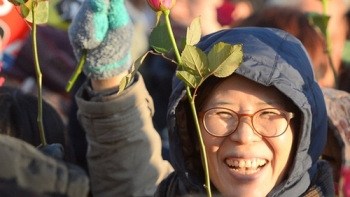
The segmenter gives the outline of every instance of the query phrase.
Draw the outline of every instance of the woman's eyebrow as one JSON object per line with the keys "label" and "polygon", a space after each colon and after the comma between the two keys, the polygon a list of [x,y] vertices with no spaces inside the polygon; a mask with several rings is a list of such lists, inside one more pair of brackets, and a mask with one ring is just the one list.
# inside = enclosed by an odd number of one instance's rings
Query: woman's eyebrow
{"label": "woman's eyebrow", "polygon": [[279,101],[271,99],[272,100],[265,101],[261,101],[257,103],[257,105],[261,106],[265,106],[268,105],[275,106],[279,108],[284,108],[285,104],[284,102]]}
{"label": "woman's eyebrow", "polygon": [[[258,101],[255,103],[252,104],[259,107],[273,106],[274,107],[281,108],[281,109],[285,108],[286,104],[285,102],[279,101],[275,99],[270,99],[266,101]],[[239,104],[234,101],[235,100],[216,100],[209,105],[214,106],[234,106]]]}
{"label": "woman's eyebrow", "polygon": [[212,104],[212,105],[219,106],[234,105],[238,105],[234,102],[230,101],[214,101]]}

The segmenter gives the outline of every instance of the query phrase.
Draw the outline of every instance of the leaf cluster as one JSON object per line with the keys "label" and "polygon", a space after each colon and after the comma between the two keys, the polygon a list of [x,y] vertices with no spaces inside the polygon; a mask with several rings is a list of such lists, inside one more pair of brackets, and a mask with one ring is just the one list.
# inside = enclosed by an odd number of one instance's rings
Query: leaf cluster
{"label": "leaf cluster", "polygon": [[[221,42],[215,44],[207,54],[195,45],[201,40],[201,34],[200,17],[194,19],[189,27],[188,27],[183,51],[181,53],[181,57],[180,61],[174,61],[178,66],[176,73],[176,76],[184,82],[188,86],[192,88],[197,89],[209,76],[213,75],[217,77],[226,77],[232,74],[239,66],[242,62],[243,56],[242,44],[238,44],[234,45]],[[150,45],[157,54],[165,54],[169,53],[173,50],[173,46],[165,24],[160,21],[150,34],[149,41]],[[122,90],[127,86],[128,82],[135,74],[137,70],[141,65],[146,56],[150,52],[147,52],[144,56],[140,57],[134,64],[134,71],[127,76],[120,86],[120,90]]]}
{"label": "leaf cluster", "polygon": [[[32,24],[34,19],[35,20],[36,25],[37,24],[43,24],[47,23],[49,15],[49,1],[47,0],[29,0],[31,1],[25,0],[7,0],[15,6],[19,6],[20,8],[20,13],[22,17],[23,18]],[[34,14],[34,18],[33,17],[33,12]]]}

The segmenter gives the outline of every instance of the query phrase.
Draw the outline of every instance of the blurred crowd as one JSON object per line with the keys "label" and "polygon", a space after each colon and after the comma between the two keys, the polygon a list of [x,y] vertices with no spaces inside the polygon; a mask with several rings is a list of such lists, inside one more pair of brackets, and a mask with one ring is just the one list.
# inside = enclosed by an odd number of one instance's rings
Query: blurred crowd
{"label": "blurred crowd", "polygon": [[[175,37],[179,40],[185,36],[187,28],[195,17],[200,16],[202,32],[203,36],[223,29],[253,26],[279,28],[296,36],[304,45],[313,64],[316,80],[323,89],[329,115],[329,122],[328,141],[323,157],[331,163],[334,170],[334,177],[336,188],[342,178],[342,174],[350,164],[350,22],[350,0],[329,0],[326,8],[322,6],[322,2],[317,0],[178,0],[170,15]],[[70,93],[65,90],[67,83],[78,63],[74,55],[67,31],[70,24],[83,0],[50,0],[50,12],[48,24],[38,25],[37,38],[38,54],[42,73],[44,108],[43,115],[46,137],[49,144],[56,143],[62,144],[65,151],[63,160],[80,167],[89,175],[86,158],[87,144],[84,131],[76,117],[77,109],[74,96],[80,84],[84,83],[86,77],[82,72]],[[0,77],[0,133],[22,139],[35,147],[40,145],[36,119],[37,111],[37,90],[30,24],[22,19],[19,13],[19,7],[15,7],[8,0],[3,0],[0,6],[1,58]],[[166,112],[171,91],[172,80],[176,67],[173,63],[155,55],[149,55],[140,69],[142,75],[155,104],[154,125],[162,138],[163,144],[163,157],[169,160],[166,121]],[[135,31],[134,39],[132,43],[132,57],[134,61],[150,49],[148,42],[148,37],[156,21],[156,16],[144,0],[126,0],[125,3],[134,25]],[[310,18],[311,13],[323,14],[330,17],[327,29],[327,35],[323,34],[321,30]],[[329,89],[337,90],[337,94],[329,93]]]}

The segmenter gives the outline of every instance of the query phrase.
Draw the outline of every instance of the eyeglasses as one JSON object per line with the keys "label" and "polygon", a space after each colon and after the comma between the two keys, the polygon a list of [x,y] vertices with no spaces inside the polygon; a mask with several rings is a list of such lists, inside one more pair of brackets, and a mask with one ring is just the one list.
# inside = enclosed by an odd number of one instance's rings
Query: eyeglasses
{"label": "eyeglasses", "polygon": [[214,136],[219,137],[224,137],[229,135],[236,131],[240,123],[240,119],[244,116],[250,117],[251,123],[254,131],[264,137],[277,137],[283,134],[287,129],[290,123],[290,119],[294,117],[294,113],[285,111],[275,108],[267,108],[259,110],[252,114],[240,114],[226,108],[213,108],[207,110],[203,112],[198,113],[202,119],[204,127],[208,133]]}

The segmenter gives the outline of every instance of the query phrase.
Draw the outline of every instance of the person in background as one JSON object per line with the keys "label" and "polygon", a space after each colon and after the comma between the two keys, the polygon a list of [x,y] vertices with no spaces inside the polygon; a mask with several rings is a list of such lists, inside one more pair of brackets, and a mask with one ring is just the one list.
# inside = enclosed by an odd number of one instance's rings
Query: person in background
{"label": "person in background", "polygon": [[[196,93],[195,103],[208,161],[209,173],[214,195],[235,196],[333,196],[334,191],[331,167],[328,163],[319,159],[326,142],[327,126],[327,114],[322,92],[314,77],[311,61],[302,43],[292,35],[281,30],[266,28],[234,28],[216,32],[203,37],[196,46],[207,54],[216,43],[242,44],[244,54],[242,63],[234,73],[222,78],[212,77],[205,80]],[[93,196],[172,196],[205,195],[204,174],[199,145],[199,140],[195,131],[190,107],[184,83],[175,77],[169,103],[167,121],[169,136],[171,165],[161,157],[161,140],[152,123],[153,101],[146,89],[141,74],[136,74],[131,83],[124,91],[119,92],[120,81],[128,73],[131,66],[130,45],[132,38],[132,28],[122,1],[97,1],[93,3],[85,1],[71,25],[69,34],[77,59],[81,57],[82,51],[87,50],[87,60],[84,65],[83,69],[88,79],[77,92],[78,116],[86,132],[89,147],[87,154]],[[101,5],[104,9],[106,4],[114,8],[118,7],[118,13],[96,8],[92,5]],[[99,26],[104,25],[101,21],[110,24],[102,39],[97,39],[101,34]],[[109,21],[106,15],[123,20],[117,21]],[[97,17],[99,24],[85,19]]]}
{"label": "person in background", "polygon": [[[76,61],[68,38],[67,29],[70,22],[61,20],[57,12],[56,6],[59,0],[52,0],[49,4],[49,11],[48,22],[42,25],[37,25],[36,38],[37,49],[41,73],[42,73],[42,87],[43,97],[57,110],[65,124],[67,120],[66,116],[68,107],[70,103],[69,93],[65,92],[65,87],[78,61]],[[6,80],[4,84],[7,86],[12,86],[21,89],[25,92],[31,93],[35,95],[37,92],[36,85],[36,73],[35,69],[32,38],[31,33],[31,29],[27,21],[21,17],[19,6],[14,6],[8,1],[3,1],[14,7],[14,13],[9,17],[5,17],[1,19],[7,26],[16,28],[4,29],[5,35],[15,36],[15,29],[22,27],[20,36],[14,41],[4,47],[3,69],[2,71],[3,75]],[[7,61],[8,51],[16,49],[13,53],[11,61]]]}
{"label": "person in background", "polygon": [[225,28],[229,28],[234,25],[240,21],[245,19],[254,13],[257,12],[264,7],[265,3],[265,0],[225,0],[221,7],[220,6],[217,10],[217,17],[220,24]]}
{"label": "person in background", "polygon": [[350,76],[350,55],[349,57],[350,51],[350,10],[349,8],[346,14],[346,18],[348,30],[346,39],[343,50],[342,55],[341,69],[339,73],[339,84],[338,82],[339,87],[337,87],[341,90],[343,90],[350,93],[350,78],[347,76]]}
{"label": "person in background", "polygon": [[[35,147],[39,146],[41,144],[37,120],[38,116],[38,98],[31,94],[22,92],[24,91],[15,87],[7,86],[2,86],[0,89],[0,133],[18,138],[31,144]],[[49,144],[57,143],[61,144],[65,153],[63,159],[68,162],[75,163],[73,152],[65,126],[60,116],[55,109],[43,99],[42,106],[43,127],[48,145]]]}
{"label": "person in background", "polygon": [[[37,103],[37,99],[30,95],[22,95],[19,91],[9,87],[5,87],[0,84],[1,115],[0,128],[0,196],[17,197],[17,196],[36,197],[52,197],[57,196],[78,197],[87,197],[89,189],[89,179],[85,172],[80,168],[69,163],[62,161],[62,157],[58,158],[56,153],[62,151],[56,149],[61,147],[54,144],[50,144],[36,148],[32,145],[37,145],[37,140],[32,137],[37,135],[30,130],[35,130],[33,125],[38,125],[36,120],[32,119],[27,119],[27,117],[32,117],[36,110],[30,111],[20,110],[21,107],[29,109]],[[52,115],[51,127],[60,127],[62,121],[56,112],[48,105],[44,101],[44,115]],[[50,141],[54,141],[59,139],[51,139],[50,137],[63,137],[59,136],[49,135]],[[0,37],[0,47],[2,44],[2,37]],[[17,106],[16,110],[10,110],[16,108],[10,106]],[[53,128],[46,128],[53,132]],[[34,100],[36,103],[29,103]],[[24,107],[23,104],[30,104]],[[53,134],[48,131],[47,134]],[[62,132],[62,130],[57,131]]]}
{"label": "person in background", "polygon": [[[346,0],[337,0],[327,1],[327,6],[325,11],[323,8],[322,1],[312,0],[281,1],[277,0],[270,0],[266,3],[269,5],[285,6],[294,7],[306,13],[313,12],[330,16],[327,30],[328,29],[330,40],[329,46],[331,51],[331,56],[334,66],[335,72],[342,81],[346,81],[349,77],[349,73],[344,66],[343,61],[344,57],[348,57],[348,54],[343,54],[347,41],[349,34],[349,21],[346,14],[350,11],[350,1]],[[339,87],[335,87],[336,83],[335,82],[334,74],[332,70],[328,70],[325,75],[325,79],[332,82],[332,87],[350,92],[350,89],[346,89],[347,84],[343,84],[339,80]]]}
{"label": "person in background", "polygon": [[175,5],[172,9],[170,14],[170,18],[174,35],[179,46],[181,46],[181,39],[186,33],[187,28],[191,23],[194,18],[199,17],[202,22],[203,20],[201,27],[202,31],[202,35],[204,35],[223,29],[222,25],[219,22],[217,16],[217,8],[221,7],[224,2],[224,0],[177,0]]}
{"label": "person in background", "polygon": [[310,23],[310,21],[307,15],[298,9],[290,7],[274,6],[267,6],[256,12],[247,18],[231,26],[232,27],[244,27],[248,26],[267,27],[276,28],[281,29],[295,36],[302,42],[308,53],[312,62],[316,79],[320,86],[325,87],[333,87],[334,83],[334,80],[329,81],[326,77],[326,73],[331,71],[332,69],[330,65],[328,56],[326,52],[327,49],[326,40],[325,38],[317,27]]}

